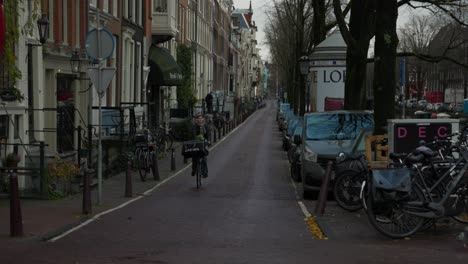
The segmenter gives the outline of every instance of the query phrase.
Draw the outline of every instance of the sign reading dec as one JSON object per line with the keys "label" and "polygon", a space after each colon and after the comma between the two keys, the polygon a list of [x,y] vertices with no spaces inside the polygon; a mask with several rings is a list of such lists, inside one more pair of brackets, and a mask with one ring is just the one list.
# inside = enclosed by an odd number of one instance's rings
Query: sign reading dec
{"label": "sign reading dec", "polygon": [[436,137],[440,139],[445,138],[452,133],[452,123],[397,123],[394,127],[394,153],[408,153],[412,152],[415,148],[419,146],[419,142],[423,140],[427,142],[434,140]]}

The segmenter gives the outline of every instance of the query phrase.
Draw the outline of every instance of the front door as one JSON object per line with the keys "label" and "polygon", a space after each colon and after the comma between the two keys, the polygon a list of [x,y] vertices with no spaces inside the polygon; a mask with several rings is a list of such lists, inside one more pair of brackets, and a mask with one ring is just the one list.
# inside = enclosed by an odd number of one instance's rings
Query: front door
{"label": "front door", "polygon": [[75,109],[74,104],[74,92],[72,88],[73,77],[70,75],[62,74],[58,74],[57,81],[57,151],[61,153],[74,150],[74,125],[75,121],[74,114]]}

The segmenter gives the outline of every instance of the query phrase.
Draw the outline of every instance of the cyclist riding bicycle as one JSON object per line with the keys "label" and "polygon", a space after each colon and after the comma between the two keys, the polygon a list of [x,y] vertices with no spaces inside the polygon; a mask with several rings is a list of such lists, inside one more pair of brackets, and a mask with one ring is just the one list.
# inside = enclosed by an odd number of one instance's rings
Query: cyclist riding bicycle
{"label": "cyclist riding bicycle", "polygon": [[[196,140],[203,141],[207,142],[208,145],[210,145],[211,132],[209,126],[205,123],[205,119],[203,115],[198,113],[195,117],[195,123],[193,127],[193,139]],[[203,178],[209,177],[208,176],[208,171],[206,155],[201,158],[201,173]],[[192,159],[192,176],[194,176],[197,170],[198,163],[196,159]]]}

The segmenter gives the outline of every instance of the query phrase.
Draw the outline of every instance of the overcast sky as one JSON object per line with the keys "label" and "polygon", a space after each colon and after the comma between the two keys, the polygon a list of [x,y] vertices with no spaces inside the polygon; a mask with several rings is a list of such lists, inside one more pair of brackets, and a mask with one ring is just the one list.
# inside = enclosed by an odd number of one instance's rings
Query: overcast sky
{"label": "overcast sky", "polygon": [[[260,51],[260,55],[264,61],[265,60],[269,59],[269,50],[265,43],[265,32],[264,34],[265,25],[267,22],[267,18],[266,13],[273,3],[273,0],[252,0],[253,18],[258,28],[257,38]],[[404,23],[408,22],[409,17],[411,13],[417,13],[417,11],[410,11],[404,7],[399,9],[398,27],[402,27]],[[236,9],[248,9],[250,0],[233,0]]]}

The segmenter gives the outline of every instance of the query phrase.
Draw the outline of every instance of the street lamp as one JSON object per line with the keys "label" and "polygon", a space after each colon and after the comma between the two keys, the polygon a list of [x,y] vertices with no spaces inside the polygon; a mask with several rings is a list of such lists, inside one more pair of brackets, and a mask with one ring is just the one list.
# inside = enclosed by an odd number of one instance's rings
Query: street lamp
{"label": "street lamp", "polygon": [[75,50],[72,55],[70,59],[71,70],[72,72],[73,73],[78,75],[80,73],[81,67],[81,59],[78,50]]}
{"label": "street lamp", "polygon": [[[304,83],[305,85],[306,83],[305,79],[309,73],[309,57],[307,56],[301,56],[299,59],[299,63],[301,75],[303,75]],[[310,97],[310,93],[309,88],[307,85],[306,90],[305,107],[305,111],[308,112],[309,112],[309,108],[310,102],[309,103]]]}
{"label": "street lamp", "polygon": [[34,107],[33,82],[32,78],[33,74],[32,75],[33,70],[32,59],[32,48],[35,46],[41,46],[46,43],[49,25],[49,21],[44,13],[38,21],[37,19],[37,23],[39,35],[39,40],[40,44],[30,43],[26,43],[28,50],[27,62],[28,64],[28,107],[29,129],[29,142],[35,142],[34,133],[34,113],[33,111]]}
{"label": "street lamp", "polygon": [[48,20],[46,15],[44,13],[38,21],[37,19],[38,30],[40,38],[39,40],[42,46],[46,41],[48,32],[49,24],[49,20]]}

